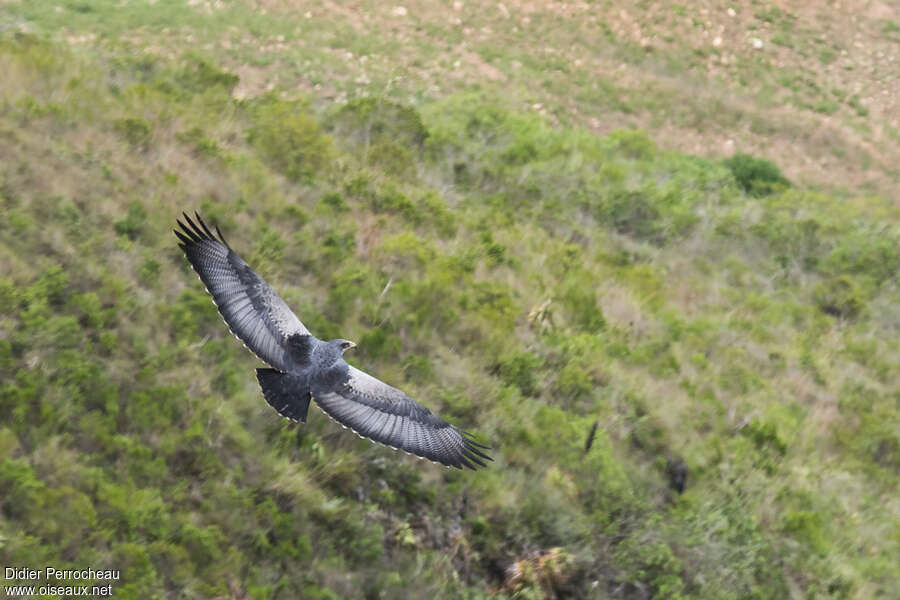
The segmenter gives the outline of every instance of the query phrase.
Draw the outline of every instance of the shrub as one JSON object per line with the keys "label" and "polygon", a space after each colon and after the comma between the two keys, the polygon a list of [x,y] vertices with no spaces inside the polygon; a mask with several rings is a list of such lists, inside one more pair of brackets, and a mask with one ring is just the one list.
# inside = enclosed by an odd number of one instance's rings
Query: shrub
{"label": "shrub", "polygon": [[742,435],[752,440],[757,449],[762,452],[770,450],[774,451],[775,456],[782,457],[787,453],[788,445],[781,436],[775,423],[770,421],[762,422],[755,420],[740,429]]}
{"label": "shrub", "polygon": [[253,264],[258,266],[259,270],[266,271],[273,265],[277,265],[282,262],[284,251],[287,245],[280,235],[277,230],[273,229],[266,224],[262,224],[257,230],[257,239],[255,251],[252,257]]}
{"label": "shrub", "polygon": [[152,287],[157,282],[161,267],[160,263],[155,258],[147,257],[141,264],[138,269],[138,276],[140,280],[145,286]]}
{"label": "shrub", "polygon": [[397,213],[401,215],[408,221],[412,223],[419,223],[422,218],[421,212],[415,204],[404,194],[400,190],[393,186],[388,186],[382,191],[378,191],[371,195],[370,200],[370,206],[376,212],[382,212]]}
{"label": "shrub", "polygon": [[656,152],[656,145],[648,136],[646,132],[639,130],[619,130],[611,132],[608,139],[613,143],[615,149],[623,153],[629,158],[634,159],[645,160],[651,158]]}
{"label": "shrub", "polygon": [[[797,219],[792,209],[786,210],[769,209],[763,214],[758,222],[750,225],[750,231],[765,240],[776,261],[782,268],[786,268],[791,261],[796,261],[805,270],[813,270],[819,266],[824,236],[823,227],[819,220],[812,218]],[[793,199],[785,199],[789,202]]]}
{"label": "shrub", "polygon": [[822,262],[822,271],[834,275],[846,274],[867,279],[876,286],[895,277],[900,269],[900,241],[892,232],[876,229],[858,228],[842,236],[834,248]]}
{"label": "shrub", "polygon": [[117,233],[125,236],[133,240],[137,238],[142,232],[147,220],[147,213],[143,205],[136,201],[132,201],[128,206],[127,212],[125,217],[115,222],[114,227]]}
{"label": "shrub", "polygon": [[239,81],[239,76],[218,69],[202,59],[195,59],[181,70],[177,78],[178,82],[183,89],[193,93],[197,93],[218,87],[230,94]]}
{"label": "shrub", "polygon": [[865,308],[866,302],[865,295],[854,279],[846,275],[841,275],[828,278],[817,285],[813,293],[813,301],[820,310],[827,314],[841,318],[854,318]]}
{"label": "shrub", "polygon": [[571,322],[583,332],[590,333],[596,333],[604,329],[606,325],[606,321],[596,295],[591,278],[587,277],[580,277],[567,286],[562,296],[562,301],[570,316]]}
{"label": "shrub", "polygon": [[90,327],[103,328],[108,316],[114,311],[110,310],[104,310],[96,293],[92,292],[84,294],[78,294],[69,298],[69,304],[79,315],[79,320],[83,326]]}
{"label": "shrub", "polygon": [[410,149],[422,149],[428,134],[419,114],[415,109],[383,99],[367,98],[359,98],[350,101],[331,118],[329,125],[337,136],[349,142],[348,149],[355,152],[359,152],[367,164],[378,167],[393,175],[401,175],[415,168],[415,155]]}
{"label": "shrub", "polygon": [[423,194],[418,203],[420,211],[435,228],[439,236],[446,238],[454,235],[457,230],[457,225],[455,213],[449,210],[446,204],[441,196],[435,192],[429,190]]}
{"label": "shrub", "polygon": [[320,199],[319,204],[337,213],[346,212],[350,210],[343,196],[340,192],[329,192],[324,194]]}
{"label": "shrub", "polygon": [[176,133],[176,139],[185,144],[191,146],[196,155],[201,156],[214,157],[220,155],[220,149],[217,143],[213,140],[207,137],[201,128],[197,127],[193,127],[185,131]]}
{"label": "shrub", "polygon": [[367,358],[372,359],[379,357],[389,357],[397,354],[401,351],[403,346],[401,338],[393,331],[393,327],[388,322],[378,327],[374,328],[362,334],[359,340],[359,350],[360,354]]}
{"label": "shrub", "polygon": [[533,396],[537,394],[538,388],[537,372],[542,363],[541,359],[532,352],[523,352],[515,351],[500,356],[494,368],[504,382],[518,388],[524,396]]}
{"label": "shrub", "polygon": [[739,153],[725,160],[724,164],[730,170],[739,186],[748,194],[759,197],[771,194],[790,186],[790,182],[773,162],[746,154]]}
{"label": "shrub", "polygon": [[579,399],[587,395],[593,390],[594,386],[593,381],[589,373],[579,364],[572,362],[563,367],[554,383],[554,387],[559,394],[564,398],[569,398],[575,400]]}
{"label": "shrub", "polygon": [[151,125],[142,119],[135,117],[128,117],[115,120],[113,123],[114,128],[129,144],[137,149],[144,150],[149,143],[151,135]]}
{"label": "shrub", "polygon": [[836,438],[861,459],[866,466],[880,478],[884,478],[885,472],[878,469],[887,469],[900,477],[900,420],[896,408],[900,395],[885,396],[871,389],[861,386],[849,387],[842,391],[839,407],[844,418],[834,424]]}
{"label": "shrub", "polygon": [[662,242],[663,235],[660,219],[661,215],[659,210],[649,197],[647,192],[642,190],[633,191],[617,191],[606,201],[600,207],[600,218],[618,232],[627,235],[654,242]]}
{"label": "shrub", "polygon": [[789,510],[782,519],[782,528],[785,533],[800,541],[813,551],[819,553],[823,553],[828,546],[823,531],[824,524],[822,516],[818,513],[808,510]]}
{"label": "shrub", "polygon": [[42,271],[36,282],[26,288],[22,297],[27,305],[36,304],[40,304],[43,300],[55,305],[61,305],[66,299],[69,277],[60,265],[53,265]]}
{"label": "shrub", "polygon": [[331,127],[340,135],[353,138],[356,142],[370,143],[376,140],[394,140],[401,144],[412,145],[422,147],[429,134],[418,112],[413,108],[384,99],[368,98],[356,98],[340,108],[330,121]]}
{"label": "shrub", "polygon": [[648,589],[648,597],[657,598],[679,599],[684,598],[684,583],[682,579],[683,565],[670,546],[658,539],[658,535],[648,522],[648,530],[641,532],[636,532],[623,541],[616,549],[616,554],[619,564],[627,569],[626,589],[636,595],[640,589]]}
{"label": "shrub", "polygon": [[184,289],[170,309],[173,331],[177,332],[180,338],[186,340],[197,339],[199,331],[210,330],[221,325],[220,319],[212,302],[206,293],[200,286],[192,285]]}
{"label": "shrub", "polygon": [[283,101],[270,96],[260,101],[253,112],[253,124],[249,132],[248,140],[266,162],[293,181],[309,181],[317,171],[325,168],[330,162],[334,152],[331,138],[324,134],[310,113],[308,103],[301,101]]}
{"label": "shrub", "polygon": [[4,496],[0,505],[3,515],[14,520],[26,520],[37,517],[43,505],[46,494],[46,485],[37,478],[35,473],[24,460],[6,459],[0,463],[0,482],[4,490]]}

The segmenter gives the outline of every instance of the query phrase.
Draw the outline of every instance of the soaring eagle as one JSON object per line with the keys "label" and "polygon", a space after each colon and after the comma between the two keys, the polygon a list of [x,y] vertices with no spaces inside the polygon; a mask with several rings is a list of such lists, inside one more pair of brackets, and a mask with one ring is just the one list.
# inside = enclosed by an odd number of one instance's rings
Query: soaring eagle
{"label": "soaring eagle", "polygon": [[273,368],[257,368],[257,377],[266,401],[281,415],[295,422],[305,422],[311,398],[328,415],[343,426],[366,438],[448,466],[474,469],[486,466],[484,460],[493,460],[482,451],[490,448],[473,440],[471,434],[454,427],[400,391],[345,362],[342,354],[356,344],[342,338],[323,342],[312,335],[277,293],[232,250],[217,227],[215,236],[196,212],[196,223],[184,212],[185,223],[177,221],[181,229],[174,231],[187,258],[212,297],[219,311],[232,332],[260,359]]}

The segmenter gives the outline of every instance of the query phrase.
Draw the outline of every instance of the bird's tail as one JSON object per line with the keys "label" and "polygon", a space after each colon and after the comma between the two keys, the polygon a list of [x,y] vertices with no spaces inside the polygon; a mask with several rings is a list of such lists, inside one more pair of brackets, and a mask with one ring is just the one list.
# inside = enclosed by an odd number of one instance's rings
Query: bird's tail
{"label": "bird's tail", "polygon": [[299,377],[268,368],[257,368],[257,377],[266,400],[279,414],[293,421],[306,422],[309,405],[311,397],[309,389],[305,382]]}

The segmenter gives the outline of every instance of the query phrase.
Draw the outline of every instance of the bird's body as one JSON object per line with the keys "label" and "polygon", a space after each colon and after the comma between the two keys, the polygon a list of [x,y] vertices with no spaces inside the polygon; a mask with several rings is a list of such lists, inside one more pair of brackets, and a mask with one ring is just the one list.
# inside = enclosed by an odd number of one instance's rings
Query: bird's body
{"label": "bird's body", "polygon": [[279,414],[296,422],[306,422],[310,400],[314,400],[323,411],[340,424],[351,429],[361,436],[448,466],[475,468],[490,459],[481,449],[487,448],[410,398],[401,391],[348,364],[342,354],[356,344],[342,339],[324,341],[313,336],[275,291],[231,249],[217,229],[218,238],[196,214],[197,224],[185,214],[186,224],[179,222],[181,230],[174,231],[187,258],[203,282],[231,331],[259,358],[273,368],[257,368],[257,377],[266,400]]}

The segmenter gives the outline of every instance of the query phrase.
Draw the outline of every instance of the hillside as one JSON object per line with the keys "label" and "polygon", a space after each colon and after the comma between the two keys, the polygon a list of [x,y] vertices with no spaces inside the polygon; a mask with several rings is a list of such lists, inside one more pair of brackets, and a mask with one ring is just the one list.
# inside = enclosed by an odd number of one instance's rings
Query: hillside
{"label": "hillside", "polygon": [[[208,1],[0,3],[0,514],[0,561],[4,566],[121,569],[115,598],[835,598],[896,598],[900,583],[900,308],[897,208],[900,108],[888,85],[899,77],[900,16],[890,5],[834,6],[825,15],[809,5],[741,8],[703,2],[582,4],[366,3],[213,2]],[[229,335],[170,232],[182,210],[199,210],[280,293],[314,334],[357,341],[351,360],[493,445],[494,464],[476,473],[446,469],[358,439],[314,409],[307,425],[291,425],[265,405],[253,374],[258,361]]]}

